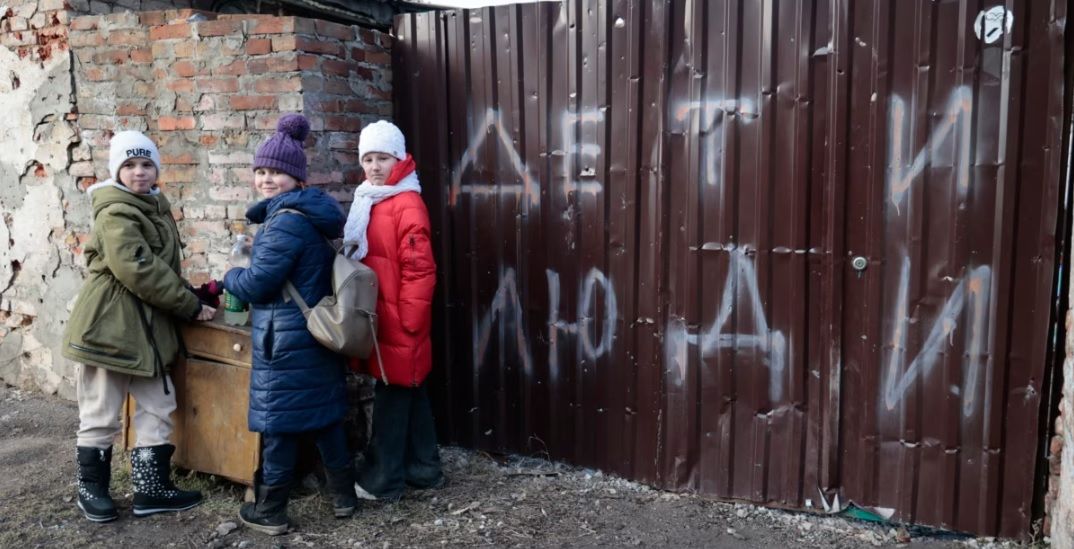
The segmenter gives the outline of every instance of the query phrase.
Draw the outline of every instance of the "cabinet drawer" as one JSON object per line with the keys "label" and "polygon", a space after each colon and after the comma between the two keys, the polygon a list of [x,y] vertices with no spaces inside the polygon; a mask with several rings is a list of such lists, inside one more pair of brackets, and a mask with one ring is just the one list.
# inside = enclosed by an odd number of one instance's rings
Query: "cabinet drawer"
{"label": "cabinet drawer", "polygon": [[185,324],[182,328],[182,335],[189,354],[195,357],[201,357],[237,366],[249,368],[252,361],[250,329],[246,327],[227,326],[220,319],[209,322],[192,322]]}

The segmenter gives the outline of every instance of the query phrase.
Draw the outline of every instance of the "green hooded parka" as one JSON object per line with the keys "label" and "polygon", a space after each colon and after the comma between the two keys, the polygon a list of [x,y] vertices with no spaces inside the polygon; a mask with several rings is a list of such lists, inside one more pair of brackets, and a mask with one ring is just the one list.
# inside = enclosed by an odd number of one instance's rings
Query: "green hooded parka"
{"label": "green hooded parka", "polygon": [[202,306],[180,274],[181,244],[177,227],[171,215],[171,205],[162,193],[136,194],[111,180],[90,187],[94,220],[91,238],[85,249],[85,254],[89,275],[78,296],[64,334],[63,355],[74,361],[127,374],[150,377],[160,374],[159,368],[172,365],[180,347],[175,319],[194,319]]}

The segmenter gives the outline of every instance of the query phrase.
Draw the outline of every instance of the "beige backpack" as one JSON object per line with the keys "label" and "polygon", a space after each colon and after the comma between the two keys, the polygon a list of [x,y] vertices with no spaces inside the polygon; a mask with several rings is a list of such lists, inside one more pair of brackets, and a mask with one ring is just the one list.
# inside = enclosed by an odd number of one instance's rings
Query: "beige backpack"
{"label": "beige backpack", "polygon": [[[298,305],[306,319],[308,330],[319,343],[337,353],[353,358],[368,359],[371,351],[375,351],[383,380],[388,383],[380,357],[379,346],[376,340],[377,316],[375,312],[379,288],[377,277],[373,270],[359,261],[350,259],[337,250],[332,242],[328,242],[336,252],[332,267],[332,283],[333,293],[323,298],[310,308],[289,279],[285,285],[286,294]],[[303,212],[288,208],[282,208],[275,213],[290,212],[305,216]]]}

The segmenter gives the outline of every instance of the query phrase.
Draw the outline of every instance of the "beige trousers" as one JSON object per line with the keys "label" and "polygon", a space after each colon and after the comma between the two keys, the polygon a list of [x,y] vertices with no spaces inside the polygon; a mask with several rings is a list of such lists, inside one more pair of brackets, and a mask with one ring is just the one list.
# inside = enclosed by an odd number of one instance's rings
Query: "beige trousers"
{"label": "beige trousers", "polygon": [[161,378],[134,376],[87,365],[80,364],[80,373],[77,380],[76,390],[80,423],[77,435],[77,446],[103,449],[112,445],[121,428],[120,413],[128,393],[134,397],[136,404],[133,422],[138,446],[153,446],[170,443],[173,426],[171,415],[176,409],[174,386],[168,377],[169,394],[165,395]]}

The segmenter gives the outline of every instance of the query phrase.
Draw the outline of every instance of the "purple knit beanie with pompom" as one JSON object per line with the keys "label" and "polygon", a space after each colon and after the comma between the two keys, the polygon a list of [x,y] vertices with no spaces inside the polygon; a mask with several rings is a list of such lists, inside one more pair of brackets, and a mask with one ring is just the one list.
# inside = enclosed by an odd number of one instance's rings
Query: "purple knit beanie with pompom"
{"label": "purple knit beanie with pompom", "polygon": [[303,143],[310,130],[309,122],[305,117],[299,114],[286,114],[280,118],[277,124],[277,132],[271,136],[258,147],[254,158],[253,169],[264,168],[272,168],[288,174],[300,181],[305,181],[307,176],[307,160],[303,148]]}

